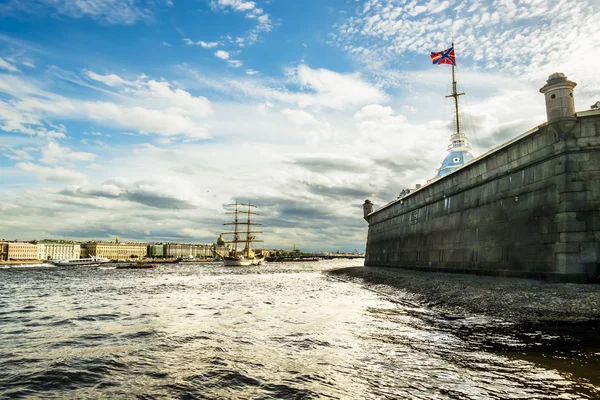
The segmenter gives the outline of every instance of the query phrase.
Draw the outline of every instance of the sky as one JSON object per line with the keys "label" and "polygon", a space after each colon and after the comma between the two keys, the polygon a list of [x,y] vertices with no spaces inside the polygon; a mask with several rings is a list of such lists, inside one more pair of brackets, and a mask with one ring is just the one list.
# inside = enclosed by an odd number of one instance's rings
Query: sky
{"label": "sky", "polygon": [[225,205],[235,201],[257,204],[265,248],[298,248],[304,251],[364,251],[368,226],[362,217],[362,203],[369,198],[377,208],[395,199],[401,190],[432,179],[444,156],[453,125],[453,104],[450,98],[451,66],[431,64],[429,54],[455,45],[459,89],[467,94],[461,98],[461,121],[476,157],[545,121],[544,98],[538,91],[552,72],[560,71],[579,84],[575,89],[576,110],[585,110],[600,98],[600,29],[600,0],[17,0],[5,0],[0,5],[0,239],[43,239],[112,240],[118,234],[122,241],[213,243],[229,220]]}

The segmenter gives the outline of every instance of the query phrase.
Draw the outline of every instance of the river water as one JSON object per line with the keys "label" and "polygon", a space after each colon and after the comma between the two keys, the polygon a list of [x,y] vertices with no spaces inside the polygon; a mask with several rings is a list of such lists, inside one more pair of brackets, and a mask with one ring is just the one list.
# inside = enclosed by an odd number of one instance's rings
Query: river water
{"label": "river water", "polygon": [[473,315],[456,319],[413,303],[409,295],[398,289],[381,291],[357,281],[347,281],[322,272],[329,268],[362,264],[362,259],[313,263],[268,264],[260,267],[224,267],[219,264],[162,265],[153,270],[119,270],[112,268],[0,267],[0,398],[81,399],[89,398],[188,399],[328,398],[351,399],[559,399],[600,398],[600,344],[559,351],[549,346],[532,354],[530,345],[546,335],[546,343],[559,343],[536,327],[524,331],[504,322]]}

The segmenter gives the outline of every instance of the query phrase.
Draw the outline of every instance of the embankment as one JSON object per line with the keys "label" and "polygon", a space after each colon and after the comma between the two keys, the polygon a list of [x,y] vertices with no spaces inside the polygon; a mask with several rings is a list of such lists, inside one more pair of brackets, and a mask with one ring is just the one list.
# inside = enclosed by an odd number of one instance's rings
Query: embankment
{"label": "embankment", "polygon": [[479,314],[514,322],[580,322],[600,319],[600,284],[577,284],[551,283],[522,279],[493,277],[446,273],[436,273],[381,267],[349,267],[330,270],[326,273],[345,279],[358,279],[369,286],[384,285],[407,291],[415,302],[459,316],[466,314]]}
{"label": "embankment", "polygon": [[43,260],[12,260],[6,261],[8,260],[2,260],[1,262],[0,260],[0,265],[17,265],[36,264],[40,264],[46,262]]}

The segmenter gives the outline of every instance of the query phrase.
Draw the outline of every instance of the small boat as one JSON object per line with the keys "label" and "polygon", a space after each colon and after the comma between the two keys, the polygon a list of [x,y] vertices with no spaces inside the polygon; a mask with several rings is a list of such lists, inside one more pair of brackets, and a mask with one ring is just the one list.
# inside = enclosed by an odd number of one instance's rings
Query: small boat
{"label": "small boat", "polygon": [[156,265],[150,264],[131,264],[127,265],[122,265],[116,266],[116,269],[149,269],[156,268]]}
{"label": "small boat", "polygon": [[55,260],[51,260],[50,262],[55,265],[60,266],[95,266],[106,263],[110,262],[109,258],[97,257],[92,257],[88,258],[71,259]]}
{"label": "small boat", "polygon": [[[223,256],[224,266],[241,266],[260,265],[264,263],[265,259],[264,254],[256,254],[251,248],[251,244],[255,242],[263,242],[260,240],[256,240],[256,235],[263,232],[252,230],[252,225],[262,225],[260,224],[251,224],[251,215],[259,215],[251,210],[257,206],[248,203],[246,204],[235,202],[236,203],[228,205],[236,208],[229,214],[234,214],[234,221],[223,225],[233,225],[233,232],[224,232],[225,235],[233,235],[233,239],[229,241],[225,241],[222,243],[230,243],[234,245],[227,255]],[[238,252],[238,244],[245,243],[244,249]],[[239,217],[241,213],[243,220]],[[243,217],[244,213],[247,217]]]}

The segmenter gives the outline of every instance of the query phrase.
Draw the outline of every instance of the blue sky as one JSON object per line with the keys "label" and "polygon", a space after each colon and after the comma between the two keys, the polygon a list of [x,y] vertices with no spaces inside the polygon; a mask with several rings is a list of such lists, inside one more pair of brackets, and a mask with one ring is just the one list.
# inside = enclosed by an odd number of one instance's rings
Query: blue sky
{"label": "blue sky", "polygon": [[543,97],[537,92],[551,72],[561,71],[577,82],[576,105],[581,111],[599,99],[598,61],[600,5],[596,1],[538,0],[310,0],[306,1],[180,0],[9,0],[0,4],[0,185],[0,238],[38,238],[109,239],[116,235],[129,240],[213,243],[226,221],[223,206],[233,200],[250,200],[261,207],[266,247],[297,247],[308,250],[363,250],[367,231],[360,204],[369,197],[378,207],[394,199],[401,190],[430,179],[443,158],[452,120],[452,104],[444,97],[450,90],[450,67],[430,65],[428,53],[446,48],[454,37],[460,83],[467,95],[462,104],[462,121],[477,156],[545,121]]}

